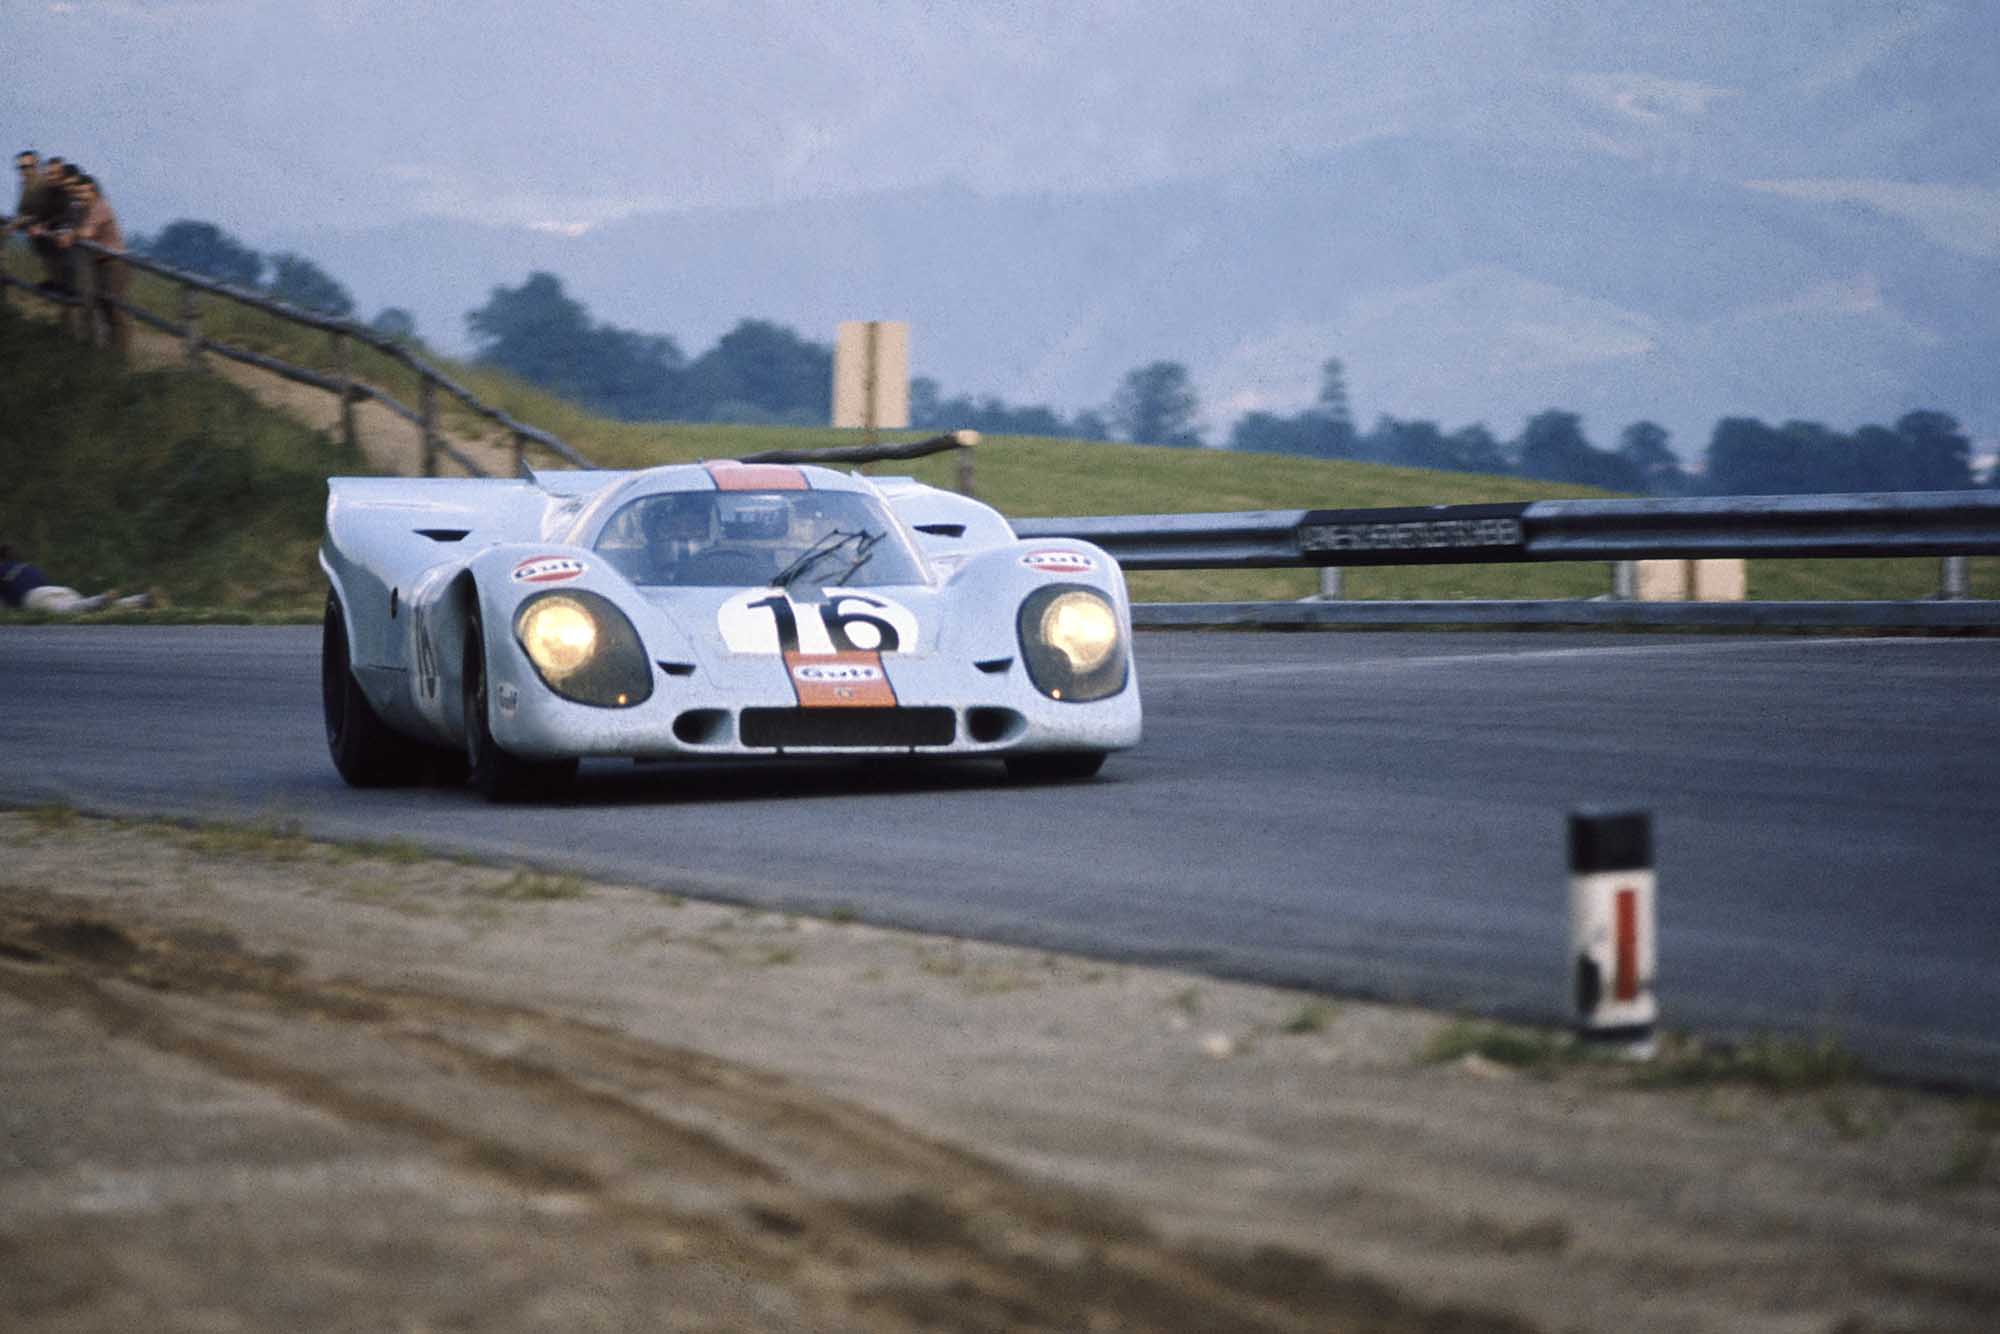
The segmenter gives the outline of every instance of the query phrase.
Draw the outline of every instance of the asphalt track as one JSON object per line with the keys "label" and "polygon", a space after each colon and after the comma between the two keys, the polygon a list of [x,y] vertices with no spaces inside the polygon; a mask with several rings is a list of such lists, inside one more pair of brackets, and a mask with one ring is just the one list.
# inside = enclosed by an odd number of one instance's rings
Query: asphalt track
{"label": "asphalt track", "polygon": [[589,764],[574,800],[537,808],[489,808],[464,789],[363,793],[344,788],[326,760],[317,699],[317,629],[49,627],[0,628],[0,802],[61,801],[94,811],[294,820],[326,837],[394,839],[776,907],[850,912],[864,919],[1520,1018],[1561,1020],[1566,1003],[1564,814],[1576,805],[1640,806],[1654,812],[1660,891],[1661,1000],[1666,1024],[1706,1032],[1832,1035],[1888,1073],[2000,1086],[2000,640],[1477,634],[1143,634],[1138,651],[1148,736],[1089,784],[1009,787],[998,766],[726,768]]}

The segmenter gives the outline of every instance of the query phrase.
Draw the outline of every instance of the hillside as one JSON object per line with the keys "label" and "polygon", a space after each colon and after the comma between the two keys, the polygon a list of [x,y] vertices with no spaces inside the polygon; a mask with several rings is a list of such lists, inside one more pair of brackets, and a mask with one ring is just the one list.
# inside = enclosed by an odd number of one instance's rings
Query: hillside
{"label": "hillside", "polygon": [[[0,531],[60,581],[84,587],[148,588],[169,603],[288,618],[317,616],[321,582],[314,561],[328,475],[394,469],[398,455],[384,451],[374,430],[409,434],[386,415],[363,421],[365,454],[348,454],[322,433],[332,419],[331,398],[256,373],[232,371],[232,382],[165,369],[128,373],[50,336],[47,323],[8,316],[0,325],[10,387],[0,407],[0,442],[25,464],[18,484],[0,497]],[[1591,492],[1541,482],[1266,455],[998,436],[975,453],[976,491],[1007,514],[1028,516],[1463,503],[1541,499]],[[483,397],[519,419],[550,429],[607,468],[741,455],[763,450],[852,443],[839,432],[690,424],[626,424],[599,419],[510,378],[475,367],[446,366]],[[1531,566],[1444,566],[1350,571],[1346,594],[1361,598],[1588,597],[1609,591],[1607,566],[1586,563]],[[1750,575],[1753,598],[1922,597],[1936,590],[1936,561],[1756,562]],[[1145,572],[1131,577],[1135,597],[1142,601],[1295,599],[1317,588],[1311,570]],[[218,311],[204,326],[233,340],[305,364],[327,365],[326,338],[255,314]],[[503,441],[465,413],[446,412],[446,430],[504,464]],[[870,472],[910,472],[936,485],[953,485],[954,460],[871,466]],[[2000,596],[2000,562],[1975,562],[1974,593]],[[407,396],[411,392],[384,363],[362,363]]]}

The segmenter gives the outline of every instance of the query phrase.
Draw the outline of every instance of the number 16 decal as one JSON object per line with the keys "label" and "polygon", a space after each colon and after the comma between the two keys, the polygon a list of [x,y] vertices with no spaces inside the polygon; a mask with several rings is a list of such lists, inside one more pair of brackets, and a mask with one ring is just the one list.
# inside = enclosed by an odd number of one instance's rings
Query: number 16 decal
{"label": "number 16 decal", "polygon": [[835,593],[822,603],[795,603],[780,589],[758,589],[735,596],[718,610],[718,629],[730,652],[762,654],[792,653],[819,654],[854,652],[896,653],[915,651],[919,632],[916,618],[908,609],[888,599],[867,593]]}

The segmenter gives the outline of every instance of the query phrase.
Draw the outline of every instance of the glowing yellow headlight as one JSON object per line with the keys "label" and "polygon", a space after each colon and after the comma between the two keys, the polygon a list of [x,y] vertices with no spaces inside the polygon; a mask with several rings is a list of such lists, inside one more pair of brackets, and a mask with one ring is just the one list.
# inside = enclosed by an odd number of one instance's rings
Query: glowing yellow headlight
{"label": "glowing yellow headlight", "polygon": [[573,674],[590,661],[597,648],[598,632],[595,620],[581,604],[566,597],[548,597],[534,604],[526,613],[520,627],[521,641],[538,670],[553,683]]}
{"label": "glowing yellow headlight", "polygon": [[1118,645],[1118,625],[1112,609],[1098,598],[1081,593],[1065,593],[1052,601],[1043,613],[1040,626],[1042,640],[1069,658],[1073,671],[1080,675],[1093,671],[1102,664]]}

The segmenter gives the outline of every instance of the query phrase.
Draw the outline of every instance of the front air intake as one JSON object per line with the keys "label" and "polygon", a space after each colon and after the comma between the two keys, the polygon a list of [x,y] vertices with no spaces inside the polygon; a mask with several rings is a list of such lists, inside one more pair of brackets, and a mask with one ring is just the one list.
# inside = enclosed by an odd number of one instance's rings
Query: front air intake
{"label": "front air intake", "polygon": [[956,722],[953,709],[937,707],[832,707],[828,708],[745,708],[739,716],[739,739],[745,747],[786,749],[833,748],[904,748],[951,745],[956,736]]}

